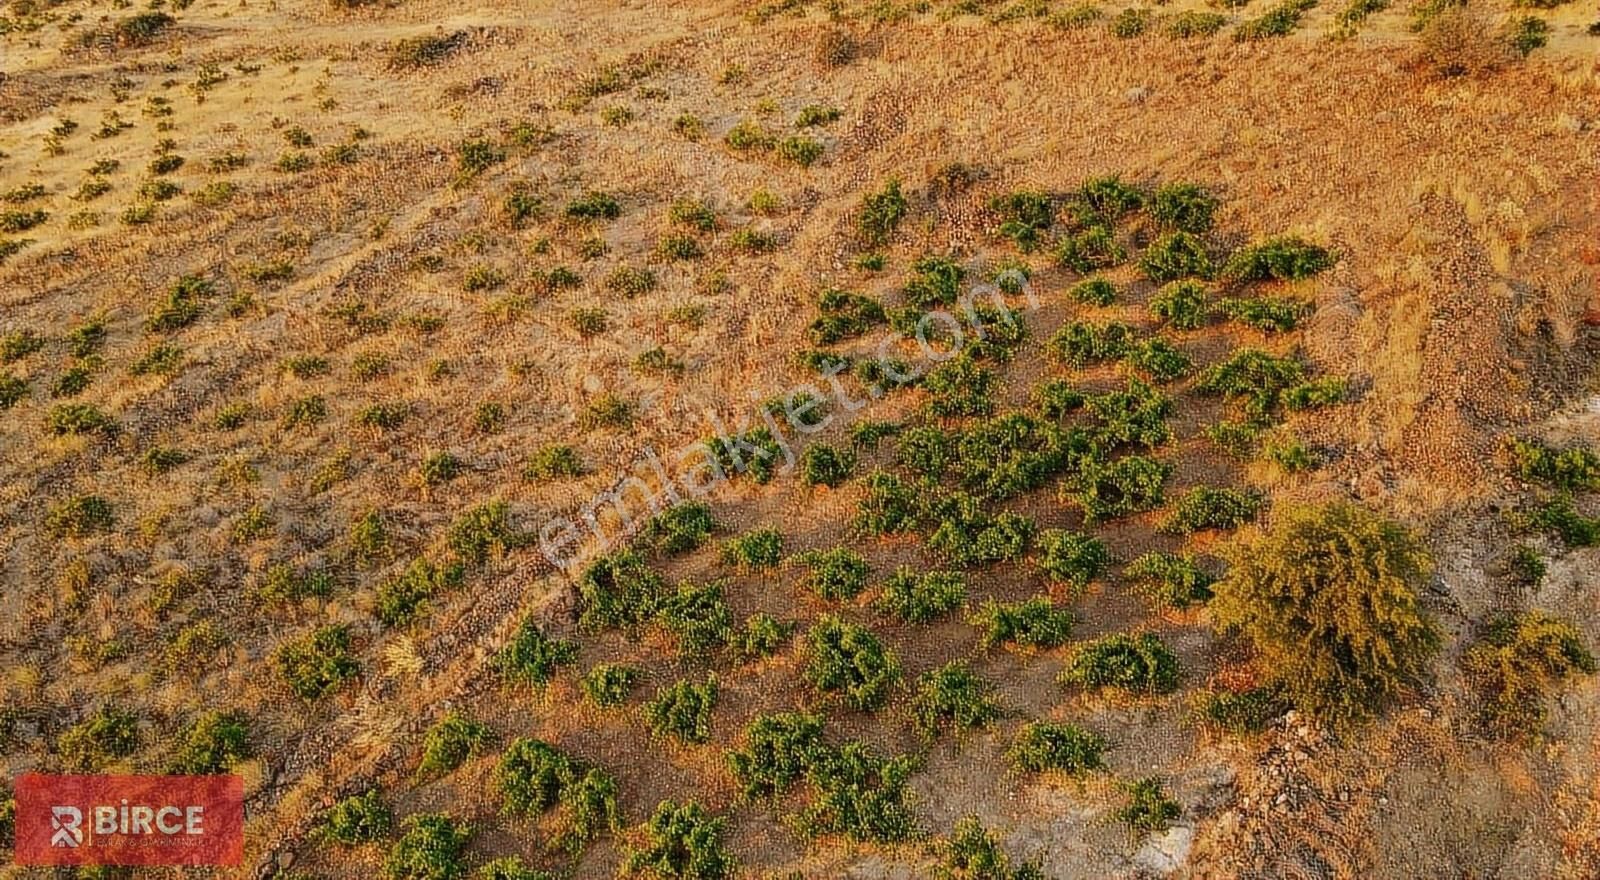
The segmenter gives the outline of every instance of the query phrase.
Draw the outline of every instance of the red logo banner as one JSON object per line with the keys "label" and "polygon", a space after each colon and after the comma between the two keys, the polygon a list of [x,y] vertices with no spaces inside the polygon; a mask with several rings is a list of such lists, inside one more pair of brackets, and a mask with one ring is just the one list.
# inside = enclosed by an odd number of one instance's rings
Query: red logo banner
{"label": "red logo banner", "polygon": [[128,776],[94,775],[58,776],[25,773],[15,783],[15,861],[23,865],[101,865],[156,866],[239,865],[243,858],[243,780],[237,776]]}

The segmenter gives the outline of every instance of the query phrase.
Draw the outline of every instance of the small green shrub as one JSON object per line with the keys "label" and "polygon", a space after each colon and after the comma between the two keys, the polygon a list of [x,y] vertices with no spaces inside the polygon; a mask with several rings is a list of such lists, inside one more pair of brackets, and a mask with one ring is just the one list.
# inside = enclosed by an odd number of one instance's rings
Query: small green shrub
{"label": "small green shrub", "polygon": [[1127,355],[1137,336],[1137,332],[1130,326],[1120,322],[1094,323],[1075,321],[1061,327],[1047,344],[1050,352],[1061,363],[1074,369],[1082,369],[1096,363],[1119,359]]}
{"label": "small green shrub", "polygon": [[1181,609],[1207,601],[1211,596],[1211,586],[1216,579],[1200,567],[1193,557],[1176,555],[1159,551],[1150,551],[1139,557],[1125,567],[1122,573],[1123,578],[1131,582],[1137,590],[1158,607]]}
{"label": "small green shrub", "polygon": [[1154,241],[1140,257],[1140,268],[1149,279],[1158,283],[1166,283],[1193,277],[1202,279],[1209,278],[1213,272],[1213,264],[1203,242],[1191,233],[1180,231],[1165,234]]}
{"label": "small green shrub", "polygon": [[22,379],[7,373],[0,373],[0,411],[8,410],[27,397],[29,389],[28,383]]}
{"label": "small green shrub", "polygon": [[737,565],[747,570],[768,569],[775,567],[781,562],[784,544],[783,534],[775,528],[763,528],[750,531],[729,540],[723,545],[722,559],[725,563]]}
{"label": "small green shrub", "polygon": [[510,509],[505,501],[493,501],[470,508],[453,521],[446,534],[446,544],[458,559],[470,566],[482,566],[492,558],[501,558],[509,551],[524,544],[527,537],[516,531],[510,520]]}
{"label": "small green shrub", "polygon": [[577,452],[570,446],[562,444],[551,444],[540,448],[530,456],[523,470],[523,478],[532,481],[547,481],[565,477],[576,477],[585,474],[585,468]]}
{"label": "small green shrub", "polygon": [[420,814],[409,817],[405,823],[406,831],[391,849],[384,863],[385,871],[390,880],[459,880],[467,875],[464,850],[472,835],[471,827],[456,822],[444,814]]}
{"label": "small green shrub", "polygon": [[967,816],[958,821],[951,836],[939,846],[939,862],[933,870],[934,880],[1044,880],[1044,875],[1038,863],[1019,864],[1013,867],[1011,859],[1000,846],[995,836],[986,830],[976,816]]}
{"label": "small green shrub", "polygon": [[394,627],[406,626],[426,615],[432,598],[461,584],[465,570],[459,565],[440,566],[424,558],[418,558],[401,573],[385,580],[375,593],[374,613],[385,626]]}
{"label": "small green shrub", "polygon": [[782,161],[805,168],[809,167],[821,158],[825,151],[823,144],[813,138],[802,136],[793,136],[784,139],[776,145],[775,155]]}
{"label": "small green shrub", "polygon": [[[1162,228],[1199,235],[1209,231],[1213,223],[1213,216],[1220,202],[1215,197],[1198,185],[1185,183],[1173,183],[1161,186],[1155,192],[1149,204],[1150,215]],[[1177,25],[1181,15],[1169,25],[1169,34],[1175,28],[1186,33],[1173,33],[1177,36],[1208,35],[1215,32],[1206,13],[1199,13],[1183,25]]]}
{"label": "small green shrub", "polygon": [[928,516],[937,523],[927,540],[928,546],[951,563],[963,567],[971,567],[1018,559],[1026,553],[1037,529],[1034,520],[1009,510],[994,515],[984,510],[979,499],[963,493],[954,493],[933,503]]}
{"label": "small green shrub", "polygon": [[1196,487],[1183,495],[1162,527],[1168,531],[1185,534],[1214,529],[1233,529],[1253,521],[1266,503],[1261,496],[1251,491],[1211,487]]}
{"label": "small green shrub", "polygon": [[717,527],[709,507],[700,502],[684,502],[670,507],[650,520],[646,525],[639,539],[641,544],[665,555],[676,555],[692,551],[702,545]]}
{"label": "small green shrub", "polygon": [[806,449],[801,458],[802,480],[806,485],[836,487],[849,478],[856,465],[856,456],[848,449],[829,445],[824,443],[817,443]]}
{"label": "small green shrub", "polygon": [[1541,585],[1547,572],[1547,567],[1543,559],[1537,551],[1525,544],[1520,544],[1513,548],[1507,563],[1510,579],[1517,585],[1531,589]]}
{"label": "small green shrub", "polygon": [[1174,328],[1181,330],[1194,330],[1204,325],[1208,313],[1207,292],[1204,284],[1191,280],[1171,282],[1159,290],[1151,299],[1149,304],[1150,312]]}
{"label": "small green shrub", "polygon": [[1240,736],[1262,733],[1291,707],[1280,690],[1274,686],[1252,688],[1240,691],[1216,690],[1204,692],[1196,699],[1195,716],[1206,726]]}
{"label": "small green shrub", "polygon": [[1110,229],[1103,226],[1095,225],[1062,239],[1056,253],[1059,262],[1065,267],[1081,275],[1086,275],[1120,265],[1127,260],[1127,252],[1116,240]]}
{"label": "small green shrub", "polygon": [[31,330],[24,329],[10,332],[0,337],[0,363],[10,364],[43,349],[46,341],[43,336]]}
{"label": "small green shrub", "polygon": [[1130,348],[1124,358],[1124,362],[1127,367],[1153,382],[1162,383],[1174,381],[1190,374],[1193,369],[1193,363],[1187,355],[1161,337],[1139,341]]}
{"label": "small green shrub", "polygon": [[723,473],[731,477],[742,474],[747,475],[757,484],[765,484],[775,476],[781,463],[785,461],[784,451],[767,427],[757,427],[738,435],[726,437],[714,437],[707,441],[707,447]]}
{"label": "small green shrub", "polygon": [[660,600],[657,614],[660,623],[677,637],[680,650],[685,654],[696,655],[727,644],[733,636],[733,616],[725,598],[724,589],[720,583],[697,585],[686,582]]}
{"label": "small green shrub", "polygon": [[924,487],[904,481],[894,474],[876,470],[864,479],[865,492],[859,503],[855,524],[857,529],[867,535],[882,536],[916,530],[923,517],[925,500]]}
{"label": "small green shrub", "polygon": [[1098,277],[1093,277],[1079,282],[1069,289],[1069,295],[1072,300],[1082,304],[1098,306],[1109,306],[1116,300],[1116,287],[1108,280]]}
{"label": "small green shrub", "polygon": [[913,276],[906,285],[904,293],[908,303],[919,308],[927,309],[952,306],[958,300],[966,271],[954,260],[943,257],[929,256],[921,259],[913,265]]}
{"label": "small green shrub", "polygon": [[1154,448],[1167,443],[1172,437],[1172,430],[1165,420],[1175,411],[1172,400],[1153,387],[1135,378],[1130,378],[1125,390],[1108,392],[1090,397],[1086,406],[1098,421],[1096,436],[1097,445],[1108,450],[1130,445]]}
{"label": "small green shrub", "polygon": [[1063,501],[1069,499],[1082,509],[1087,523],[1092,524],[1152,509],[1159,506],[1164,500],[1164,487],[1172,471],[1172,465],[1146,457],[1134,455],[1109,462],[1087,461],[1077,475],[1062,486]]}
{"label": "small green shrub", "polygon": [[642,875],[663,880],[724,880],[734,874],[736,861],[725,845],[725,820],[709,815],[699,804],[692,801],[679,805],[669,801],[662,801],[651,818],[640,828],[641,844],[627,846],[623,872],[628,876]]}
{"label": "small green shrub", "polygon": [[45,530],[51,535],[58,538],[84,538],[97,533],[109,532],[115,527],[115,516],[110,503],[102,497],[94,495],[79,495],[65,500],[51,508],[45,519]]}
{"label": "small green shrub", "polygon": [[892,615],[907,623],[920,624],[928,623],[959,610],[966,602],[967,586],[963,574],[951,571],[931,571],[919,573],[903,565],[886,581],[875,605],[881,612]]}
{"label": "small green shrub", "polygon": [[1052,771],[1076,775],[1104,768],[1103,754],[1109,745],[1101,736],[1073,724],[1046,722],[1033,722],[1024,727],[1008,753],[1008,760],[1017,772],[1039,773]]}
{"label": "small green shrub", "polygon": [[939,366],[928,374],[923,384],[929,395],[929,409],[935,416],[946,417],[986,416],[993,412],[995,405],[994,396],[997,380],[993,372],[978,365],[972,357],[963,354]]}
{"label": "small green shrub", "polygon": [[470,759],[479,756],[495,739],[489,727],[457,712],[449,712],[430,728],[424,736],[422,754],[416,773],[419,778],[430,778],[444,776],[458,769]]}
{"label": "small green shrub", "polygon": [[1544,705],[1546,692],[1564,679],[1580,674],[1594,674],[1599,667],[1574,624],[1535,610],[1516,616],[1499,616],[1488,623],[1479,639],[1463,654],[1462,665],[1480,696],[1480,715],[1486,727],[1497,736],[1515,739],[1537,735],[1547,714]]}
{"label": "small green shrub", "polygon": [[606,193],[595,191],[589,191],[569,202],[565,209],[565,215],[570,219],[591,221],[614,220],[621,216],[622,208],[616,198]]}
{"label": "small green shrub", "polygon": [[1528,517],[1528,522],[1531,526],[1556,533],[1568,548],[1590,547],[1600,545],[1600,517],[1585,516],[1576,508],[1570,494],[1562,493],[1536,508]]}
{"label": "small green shrub", "polygon": [[868,630],[829,615],[820,619],[808,632],[808,678],[819,691],[840,696],[852,709],[870,711],[882,705],[901,678],[899,659]]}
{"label": "small green shrub", "polygon": [[1037,248],[1043,236],[1054,223],[1054,207],[1052,199],[1048,193],[1036,191],[1017,191],[992,198],[989,205],[991,211],[999,215],[1000,223],[997,229],[998,234],[1013,241],[1024,253],[1031,252]]}
{"label": "small green shrub", "polygon": [[[1296,236],[1282,236],[1267,239],[1239,249],[1231,256],[1222,269],[1223,277],[1240,282],[1301,280],[1317,275],[1334,264],[1336,258],[1327,249],[1311,244]],[[1306,0],[1289,0],[1288,6],[1300,5]]]}
{"label": "small green shrub", "polygon": [[819,295],[818,306],[821,315],[808,327],[808,337],[813,344],[821,346],[834,344],[847,339],[857,337],[869,331],[872,326],[886,320],[886,315],[880,303],[875,299],[835,288],[828,288]]}
{"label": "small green shrub", "polygon": [[1111,560],[1110,551],[1101,540],[1086,534],[1061,530],[1048,530],[1040,534],[1037,545],[1040,552],[1036,562],[1039,571],[1051,581],[1065,585],[1075,592],[1081,592],[1105,571]]}
{"label": "small green shrub", "polygon": [[586,697],[595,705],[602,708],[612,708],[623,705],[639,683],[641,673],[638,668],[622,664],[600,664],[595,667],[583,678],[581,686]]}
{"label": "small green shrub", "polygon": [[747,619],[743,628],[734,634],[730,646],[736,655],[745,660],[761,659],[778,653],[793,634],[798,625],[791,622],[781,621],[766,613],[758,612]]}
{"label": "small green shrub", "polygon": [[1600,453],[1586,446],[1573,446],[1563,449],[1555,449],[1541,442],[1512,439],[1507,444],[1514,474],[1524,481],[1539,482],[1564,492],[1574,492],[1600,490]]}
{"label": "small green shrub", "polygon": [[638,626],[654,616],[665,586],[659,574],[650,569],[636,552],[624,549],[596,559],[582,574],[579,581],[579,591],[581,603],[580,624],[591,630]]}
{"label": "small green shrub", "polygon": [[962,661],[954,661],[920,676],[909,709],[914,726],[925,738],[934,739],[945,733],[961,733],[970,729],[983,727],[1000,716],[1000,707],[991,694],[992,687],[972,670],[969,664]]}
{"label": "small green shrub", "polygon": [[871,193],[864,197],[856,218],[856,225],[861,235],[870,245],[881,246],[887,243],[908,212],[907,201],[902,194],[900,180],[890,179],[881,190]]}
{"label": "small green shrub", "polygon": [[1166,794],[1158,778],[1148,777],[1125,785],[1130,802],[1115,812],[1116,819],[1126,825],[1132,833],[1162,832],[1182,814],[1181,806]]}
{"label": "small green shrub", "polygon": [[979,645],[986,650],[1005,645],[1036,649],[1050,648],[1063,644],[1070,638],[1075,618],[1069,609],[1056,608],[1048,597],[1040,596],[1020,602],[1003,603],[990,599],[970,618],[969,623],[980,630]]}
{"label": "small green shrub", "polygon": [[1176,689],[1179,677],[1179,660],[1154,633],[1145,633],[1136,637],[1125,634],[1115,634],[1092,641],[1079,648],[1060,677],[1061,684],[1078,686],[1088,689],[1116,688],[1133,692],[1164,694]]}
{"label": "small green shrub", "polygon": [[743,748],[728,751],[727,761],[744,797],[751,800],[780,797],[802,780],[827,749],[823,739],[823,721],[820,716],[802,713],[760,714],[746,726]]}
{"label": "small green shrub", "polygon": [[798,824],[803,834],[812,838],[837,834],[862,842],[890,843],[905,840],[916,832],[915,817],[906,801],[908,781],[916,763],[909,755],[885,758],[876,755],[863,743],[851,742],[822,756],[809,770],[808,778],[815,791],[815,797],[798,818]]}
{"label": "small green shrub", "polygon": [[289,641],[280,647],[275,656],[279,673],[294,694],[304,700],[316,700],[337,690],[360,673],[360,665],[351,651],[351,639],[347,628],[342,625],[330,625],[318,629],[308,635]]}
{"label": "small green shrub", "polygon": [[465,45],[469,35],[464,31],[457,31],[448,35],[428,34],[398,40],[388,48],[387,66],[392,70],[418,69],[440,64]]}
{"label": "small green shrub", "polygon": [[1082,409],[1087,401],[1087,396],[1067,380],[1047,380],[1035,388],[1033,394],[1034,404],[1044,418],[1060,420]]}
{"label": "small green shrub", "polygon": [[1241,23],[1234,31],[1234,39],[1238,41],[1247,41],[1286,36],[1297,29],[1304,14],[1318,4],[1318,0],[1283,0],[1279,4],[1260,16]]}
{"label": "small green shrub", "polygon": [[502,675],[509,681],[520,682],[542,687],[552,679],[558,668],[576,663],[579,649],[577,643],[547,637],[537,622],[530,618],[522,621],[510,643],[503,648],[497,660]]}
{"label": "small green shrub", "polygon": [[379,789],[373,788],[362,793],[345,798],[336,803],[323,818],[322,831],[327,838],[339,844],[353,846],[376,842],[389,836],[394,826],[394,818],[391,810],[385,802]]}
{"label": "small green shrub", "polygon": [[865,589],[871,573],[869,565],[860,554],[842,546],[826,550],[811,551],[795,557],[795,561],[810,569],[804,581],[804,587],[824,600],[837,601],[853,599]]}
{"label": "small green shrub", "polygon": [[1218,305],[1217,310],[1234,320],[1267,333],[1281,333],[1293,331],[1311,308],[1306,304],[1298,301],[1262,297],[1264,298],[1230,298],[1222,300]]}
{"label": "small green shrub", "polygon": [[1291,356],[1277,356],[1255,349],[1240,349],[1227,359],[1208,368],[1202,372],[1195,385],[1199,391],[1244,403],[1245,410],[1253,419],[1266,419],[1284,402],[1286,393],[1297,388],[1297,402],[1303,408],[1342,399],[1343,386],[1303,385],[1306,374],[1305,366]]}
{"label": "small green shrub", "polygon": [[86,718],[64,732],[57,739],[56,749],[65,764],[74,771],[95,772],[114,760],[130,757],[138,749],[142,739],[139,729],[137,716],[114,705],[102,705]]}
{"label": "small green shrub", "polygon": [[718,687],[716,679],[712,678],[698,685],[685,680],[680,680],[658,692],[655,698],[643,706],[644,719],[654,735],[658,737],[670,736],[687,743],[706,743],[711,737],[711,713],[717,701]]}
{"label": "small green shrub", "polygon": [[539,816],[558,806],[566,789],[579,777],[580,766],[573,759],[549,743],[533,738],[519,738],[510,744],[497,763],[494,774],[504,811],[510,815]]}
{"label": "small green shrub", "polygon": [[475,880],[557,880],[552,874],[527,867],[518,856],[508,856],[492,860],[482,865],[473,876]]}

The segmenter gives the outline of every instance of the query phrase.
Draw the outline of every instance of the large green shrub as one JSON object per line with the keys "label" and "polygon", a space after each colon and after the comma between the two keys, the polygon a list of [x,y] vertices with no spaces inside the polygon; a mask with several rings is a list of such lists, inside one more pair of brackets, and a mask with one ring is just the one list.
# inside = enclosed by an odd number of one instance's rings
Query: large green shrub
{"label": "large green shrub", "polygon": [[997,381],[993,372],[977,364],[971,356],[963,354],[933,369],[927,376],[923,384],[930,397],[929,408],[934,415],[942,417],[985,416],[993,412],[995,406],[994,397]]}
{"label": "large green shrub", "polygon": [[857,529],[868,535],[879,536],[915,531],[923,518],[927,493],[933,487],[909,483],[893,473],[875,471],[864,479],[865,492],[859,502],[855,525]]}
{"label": "large green shrub", "polygon": [[1228,551],[1229,572],[1216,584],[1211,607],[1213,618],[1222,628],[1239,632],[1255,647],[1263,669],[1269,670],[1302,709],[1333,721],[1356,719],[1379,710],[1409,685],[1427,675],[1440,635],[1420,605],[1417,593],[1431,574],[1431,560],[1419,540],[1405,528],[1363,508],[1340,502],[1324,507],[1297,507],[1279,512],[1270,530],[1247,537]]}
{"label": "large green shrub", "polygon": [[1120,359],[1126,355],[1137,338],[1137,331],[1129,325],[1119,322],[1094,323],[1075,321],[1061,327],[1047,343],[1049,352],[1063,364],[1074,369],[1082,369],[1094,364]]}
{"label": "large green shrub", "polygon": [[769,569],[777,566],[782,560],[784,541],[782,533],[774,528],[763,528],[750,531],[724,542],[722,556],[724,562],[748,570]]}

